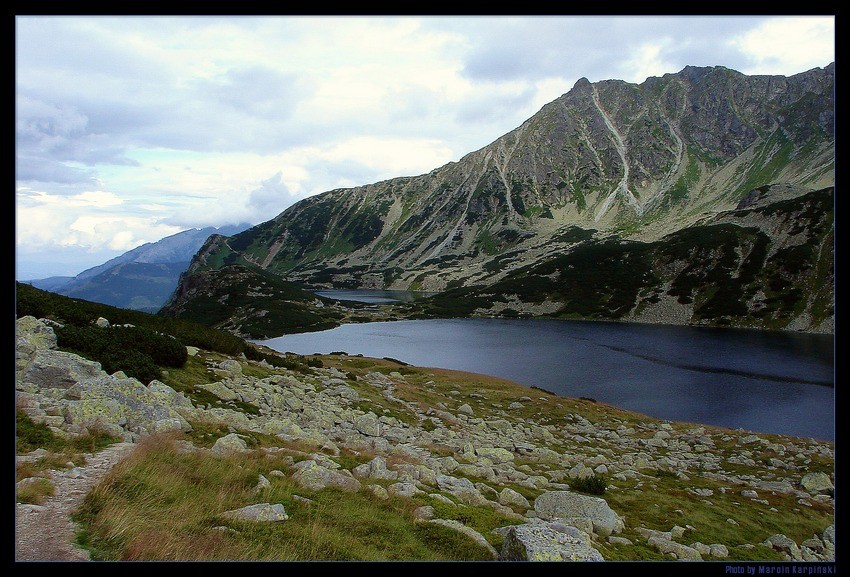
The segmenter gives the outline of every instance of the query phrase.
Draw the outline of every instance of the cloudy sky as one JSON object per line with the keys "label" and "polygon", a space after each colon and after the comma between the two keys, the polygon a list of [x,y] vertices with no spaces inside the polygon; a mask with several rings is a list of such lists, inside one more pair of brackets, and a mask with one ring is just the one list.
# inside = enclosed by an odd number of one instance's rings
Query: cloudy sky
{"label": "cloudy sky", "polygon": [[637,83],[691,65],[721,65],[748,74],[795,74],[834,61],[835,17],[743,17],[554,17],[199,17],[16,16],[15,20],[16,144],[16,279],[77,274],[139,245],[191,228],[268,221],[297,200],[332,189],[366,184],[398,176],[422,174],[484,146],[513,129],[586,76],[592,82],[615,78]]}

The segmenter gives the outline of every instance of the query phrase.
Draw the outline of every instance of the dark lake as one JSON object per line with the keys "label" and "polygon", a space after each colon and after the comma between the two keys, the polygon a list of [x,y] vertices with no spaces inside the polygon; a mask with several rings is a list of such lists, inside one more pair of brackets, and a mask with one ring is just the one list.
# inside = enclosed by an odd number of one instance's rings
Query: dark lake
{"label": "dark lake", "polygon": [[288,335],[262,342],[277,351],[307,354],[340,351],[374,357],[390,357],[418,366],[464,370],[506,378],[525,385],[541,387],[564,397],[586,397],[662,419],[715,425],[834,441],[834,341],[833,336],[767,331],[686,327],[630,323],[539,319],[444,319],[352,324],[321,332]]}

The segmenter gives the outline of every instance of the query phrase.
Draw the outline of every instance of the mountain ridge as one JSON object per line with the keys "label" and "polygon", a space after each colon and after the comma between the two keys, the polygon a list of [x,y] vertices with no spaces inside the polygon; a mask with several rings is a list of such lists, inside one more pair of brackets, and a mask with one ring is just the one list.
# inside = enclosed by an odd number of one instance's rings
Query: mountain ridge
{"label": "mountain ridge", "polygon": [[542,107],[539,112],[491,144],[422,175],[396,178],[352,188],[332,190],[300,201],[273,218],[221,242],[207,243],[187,269],[187,275],[235,264],[255,267],[309,286],[327,288],[376,288],[436,291],[489,282],[570,249],[572,243],[563,241],[573,227],[591,231],[599,239],[607,236],[651,242],[733,208],[755,188],[776,184],[818,190],[834,184],[834,63],[791,76],[748,76],[724,67],[691,67],[637,84],[612,79],[593,83],[581,78],[570,91]]}
{"label": "mountain ridge", "polygon": [[156,312],[177,286],[179,276],[188,266],[193,256],[209,235],[217,233],[236,234],[251,225],[244,224],[189,229],[163,238],[158,241],[145,243],[103,263],[85,270],[73,277],[53,277],[28,281],[28,284],[64,295],[146,312]]}

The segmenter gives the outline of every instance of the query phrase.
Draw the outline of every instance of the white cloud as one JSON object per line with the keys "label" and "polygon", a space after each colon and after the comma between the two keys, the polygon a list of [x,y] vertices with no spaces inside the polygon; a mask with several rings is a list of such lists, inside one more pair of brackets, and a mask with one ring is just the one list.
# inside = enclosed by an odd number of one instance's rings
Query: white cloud
{"label": "white cloud", "polygon": [[580,76],[594,81],[616,78],[637,82],[691,65],[722,65],[744,72],[793,74],[834,60],[834,18],[700,17],[224,17],[77,17],[17,16],[15,41],[17,234],[20,255],[75,246],[84,251],[105,251],[153,240],[186,228],[268,220],[301,198],[339,187],[362,185],[397,176],[422,174],[478,149],[520,125],[544,105],[570,90]]}
{"label": "white cloud", "polygon": [[730,44],[743,52],[750,57],[752,64],[740,71],[751,74],[775,74],[788,75],[827,65],[834,60],[835,42],[835,17],[808,17],[776,18],[768,20],[756,28],[729,40]]}
{"label": "white cloud", "polygon": [[635,83],[641,83],[651,76],[660,76],[667,72],[671,72],[674,65],[667,61],[664,53],[672,42],[668,37],[657,41],[643,43],[635,49],[621,68],[623,73],[621,79]]}

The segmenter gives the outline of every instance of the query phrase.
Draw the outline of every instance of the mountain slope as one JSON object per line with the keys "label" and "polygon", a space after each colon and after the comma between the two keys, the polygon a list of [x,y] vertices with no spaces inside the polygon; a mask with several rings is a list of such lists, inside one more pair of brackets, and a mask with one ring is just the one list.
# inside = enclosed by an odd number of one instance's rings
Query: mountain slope
{"label": "mountain slope", "polygon": [[433,316],[501,315],[506,316],[536,315],[573,318],[614,319],[681,324],[753,327],[829,332],[834,330],[834,229],[832,188],[806,193],[783,187],[763,187],[740,203],[739,208],[719,214],[699,224],[679,230],[653,242],[625,241],[616,238],[586,239],[567,252],[515,271],[493,284],[452,289],[413,307]]}
{"label": "mountain slope", "polygon": [[691,67],[637,84],[614,80],[593,83],[581,78],[569,93],[548,104],[522,125],[486,147],[422,176],[399,178],[349,189],[338,189],[303,200],[271,220],[204,248],[188,268],[188,275],[233,264],[251,265],[294,281],[322,287],[411,289],[433,291],[495,283],[566,252],[585,236],[652,242],[734,208],[751,191],[770,184],[789,184],[801,190],[823,189],[834,184],[834,64],[792,76],[749,76],[721,67]]}
{"label": "mountain slope", "polygon": [[248,225],[241,225],[187,230],[151,243],[146,243],[104,263],[86,270],[64,283],[49,288],[43,282],[33,281],[34,286],[54,291],[60,294],[119,307],[155,313],[173,292],[178,283],[180,274],[187,268],[193,256],[211,234],[233,234],[245,229]]}

